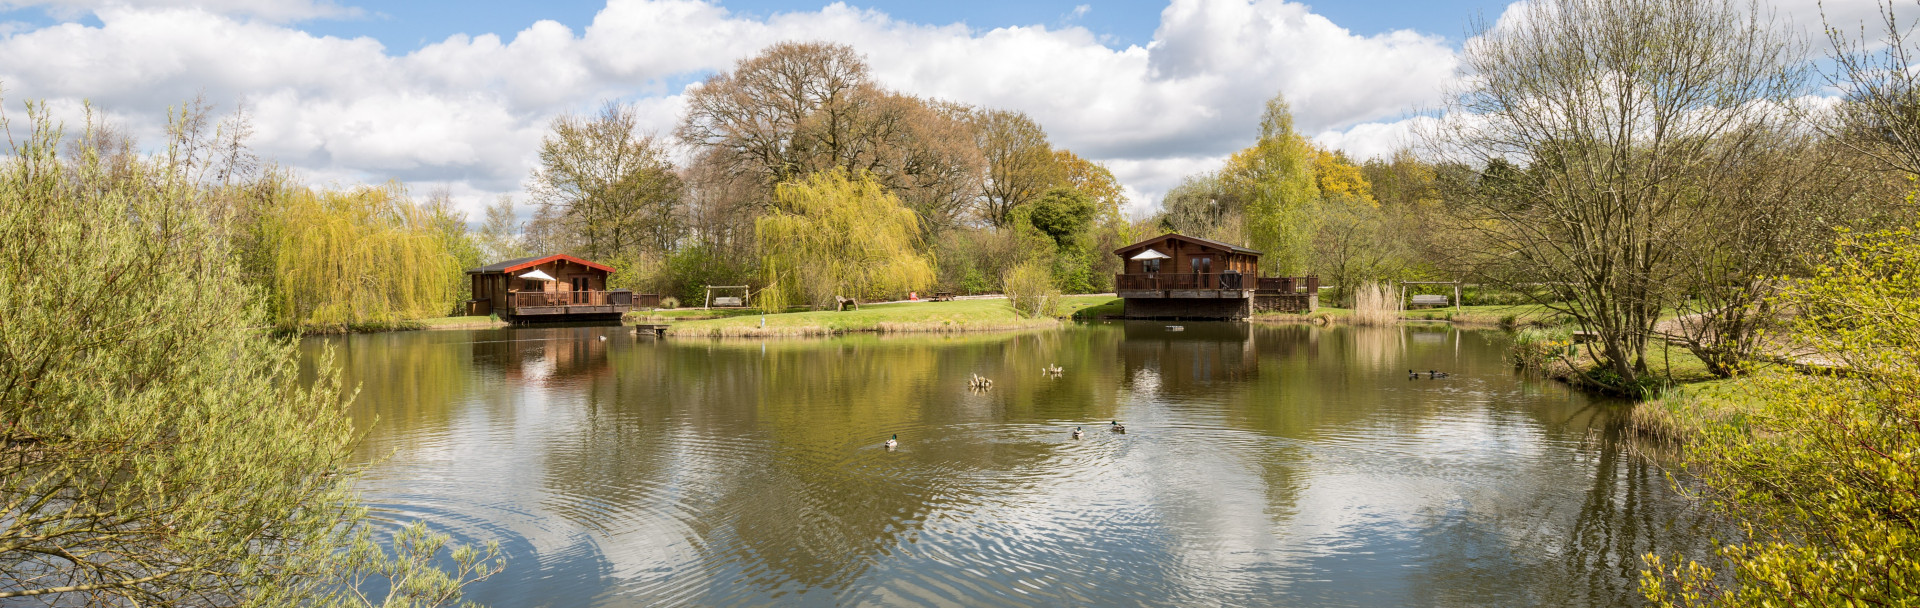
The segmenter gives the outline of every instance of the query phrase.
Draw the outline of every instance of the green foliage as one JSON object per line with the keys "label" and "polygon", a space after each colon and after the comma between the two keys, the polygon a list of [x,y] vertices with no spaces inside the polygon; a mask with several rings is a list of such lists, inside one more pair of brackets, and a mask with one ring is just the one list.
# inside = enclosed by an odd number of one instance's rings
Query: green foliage
{"label": "green foliage", "polygon": [[1920,235],[1907,229],[1857,236],[1843,234],[1833,255],[1814,277],[1791,287],[1785,303],[1803,314],[1792,323],[1793,339],[1818,353],[1814,360],[1842,371],[1806,373],[1769,372],[1753,377],[1745,390],[1721,398],[1739,400],[1752,412],[1741,425],[1710,425],[1699,431],[1682,455],[1711,507],[1741,522],[1749,540],[1719,550],[1719,565],[1648,555],[1641,590],[1652,603],[1663,606],[1860,605],[1914,605],[1920,601],[1920,496],[1912,491],[1920,481],[1920,377]]}
{"label": "green foliage", "polygon": [[1073,188],[1057,187],[1049,190],[1032,203],[1027,218],[1033,227],[1053,240],[1056,247],[1063,250],[1077,246],[1089,228],[1097,210],[1091,198]]}
{"label": "green foliage", "polygon": [[[347,464],[356,438],[335,373],[324,373],[312,384],[300,382],[294,343],[262,334],[267,319],[255,288],[246,285],[205,203],[207,192],[174,165],[131,160],[108,169],[95,148],[82,143],[72,163],[56,158],[61,133],[35,104],[27,136],[0,165],[0,506],[0,598],[34,597],[51,605],[370,605],[379,602],[343,585],[368,577],[383,578],[392,560],[369,551]],[[456,573],[442,577],[419,607],[458,600],[460,586],[496,571],[492,548],[455,552]],[[419,530],[413,537],[434,542],[410,553],[424,565],[445,539]],[[420,289],[445,289],[438,276],[422,276]]]}
{"label": "green foliage", "polygon": [[709,285],[737,285],[746,284],[751,272],[747,265],[752,261],[730,255],[720,248],[709,243],[698,243],[679,248],[668,256],[663,273],[655,279],[653,289],[682,301],[702,301],[705,295],[705,287]]}
{"label": "green foliage", "polygon": [[1010,305],[1021,316],[1032,318],[1057,316],[1062,296],[1060,291],[1054,286],[1049,269],[1043,265],[1035,262],[1030,262],[1014,267],[1002,281]]}
{"label": "green foliage", "polygon": [[1241,197],[1246,201],[1246,215],[1251,247],[1266,252],[1261,260],[1262,270],[1279,275],[1304,274],[1310,268],[1313,236],[1317,230],[1318,210],[1320,194],[1315,179],[1313,149],[1304,138],[1294,131],[1289,107],[1280,95],[1268,101],[1261,122],[1261,134],[1255,145],[1232,156],[1222,176],[1225,188],[1243,193]]}
{"label": "green foliage", "polygon": [[271,263],[269,294],[274,324],[284,328],[334,328],[377,323],[385,324],[444,315],[467,296],[457,251],[468,250],[451,246],[465,239],[435,225],[449,223],[443,216],[407,199],[396,184],[378,188],[365,187],[349,191],[289,190],[263,208],[262,231]]}
{"label": "green foliage", "polygon": [[805,180],[778,186],[774,209],[757,221],[756,231],[768,286],[760,293],[761,306],[780,310],[788,302],[803,301],[820,308],[831,305],[837,296],[868,300],[925,288],[935,280],[931,261],[917,250],[918,224],[916,214],[866,175],[851,179],[836,170],[809,175]]}

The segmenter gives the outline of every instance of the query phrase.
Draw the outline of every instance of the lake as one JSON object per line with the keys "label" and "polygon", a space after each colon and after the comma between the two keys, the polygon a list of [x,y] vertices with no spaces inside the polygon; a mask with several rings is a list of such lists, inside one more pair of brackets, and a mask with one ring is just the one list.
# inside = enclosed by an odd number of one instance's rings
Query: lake
{"label": "lake", "polygon": [[[302,346],[310,366],[330,347],[350,386],[359,386],[354,419],[369,434],[358,457],[372,465],[362,487],[382,526],[422,520],[464,542],[498,540],[509,559],[507,571],[470,588],[469,598],[495,607],[690,605],[1060,606],[1193,605],[1616,605],[1633,602],[1642,553],[1705,553],[1713,522],[1671,489],[1658,463],[1634,454],[1622,437],[1625,405],[1519,373],[1505,360],[1506,334],[1427,325],[1358,329],[1213,323],[1106,322],[1033,333],[857,336],[769,341],[654,338],[616,327],[564,327],[386,333],[309,339]],[[1408,379],[1408,369],[1449,371],[1447,379]],[[984,392],[968,388],[974,373],[994,380]]]}

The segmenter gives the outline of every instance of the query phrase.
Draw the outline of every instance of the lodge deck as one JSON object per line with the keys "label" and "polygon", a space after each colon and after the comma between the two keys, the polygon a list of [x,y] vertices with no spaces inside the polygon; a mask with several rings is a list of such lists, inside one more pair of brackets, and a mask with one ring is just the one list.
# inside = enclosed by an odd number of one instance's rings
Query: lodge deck
{"label": "lodge deck", "polygon": [[626,313],[634,310],[633,294],[623,290],[607,291],[517,292],[509,294],[509,307],[499,311],[503,319],[516,323],[617,320]]}

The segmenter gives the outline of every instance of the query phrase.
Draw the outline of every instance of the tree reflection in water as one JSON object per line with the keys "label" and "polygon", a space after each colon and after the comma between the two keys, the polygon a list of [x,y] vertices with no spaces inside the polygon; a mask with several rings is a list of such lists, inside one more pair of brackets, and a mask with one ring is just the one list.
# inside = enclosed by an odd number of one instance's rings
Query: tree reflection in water
{"label": "tree reflection in water", "polygon": [[[370,499],[397,520],[421,516],[468,539],[500,539],[513,559],[509,571],[475,590],[476,599],[497,605],[764,604],[1269,604],[1273,603],[1611,605],[1630,601],[1641,552],[1703,552],[1709,524],[1669,490],[1657,466],[1622,449],[1619,405],[1515,375],[1501,357],[1505,337],[1438,326],[1354,329],[1191,323],[1180,333],[1152,323],[1107,323],[1034,333],[755,341],[655,339],[612,328],[540,328],[354,336],[310,341],[311,352],[332,344],[349,379],[363,388],[355,410],[374,418],[366,458],[388,454],[367,479]],[[1126,421],[1130,434],[1093,433],[1073,442],[1070,428]],[[1409,381],[1405,369],[1446,369],[1453,378]],[[996,380],[989,392],[965,390],[974,372]],[[879,448],[895,432],[900,450]]]}

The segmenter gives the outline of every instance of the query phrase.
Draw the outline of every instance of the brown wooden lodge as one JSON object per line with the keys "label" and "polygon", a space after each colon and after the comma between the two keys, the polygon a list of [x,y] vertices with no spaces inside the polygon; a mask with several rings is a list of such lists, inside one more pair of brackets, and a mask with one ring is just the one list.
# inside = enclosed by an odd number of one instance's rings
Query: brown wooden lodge
{"label": "brown wooden lodge", "polygon": [[635,307],[634,294],[624,289],[606,290],[607,279],[615,270],[610,267],[567,255],[550,255],[510,260],[466,271],[472,281],[472,298],[468,303],[468,315],[498,314],[501,319],[511,322],[616,321]]}
{"label": "brown wooden lodge", "polygon": [[1115,277],[1116,294],[1124,300],[1124,317],[1144,319],[1245,319],[1254,311],[1309,312],[1318,307],[1319,277],[1257,277],[1260,252],[1244,247],[1174,233],[1170,233],[1114,250],[1124,263],[1123,272]]}

